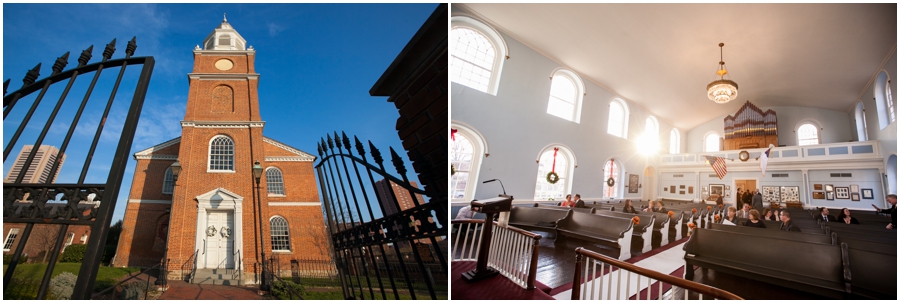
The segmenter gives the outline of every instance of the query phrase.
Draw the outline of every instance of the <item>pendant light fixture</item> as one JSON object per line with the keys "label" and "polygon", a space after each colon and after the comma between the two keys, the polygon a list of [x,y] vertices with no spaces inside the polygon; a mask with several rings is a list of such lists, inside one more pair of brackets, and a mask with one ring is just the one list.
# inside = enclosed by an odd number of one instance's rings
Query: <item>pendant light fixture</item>
{"label": "pendant light fixture", "polygon": [[708,96],[709,99],[719,104],[723,104],[733,100],[738,96],[738,84],[729,79],[725,79],[725,75],[728,73],[722,58],[722,50],[724,43],[719,43],[720,51],[720,60],[717,72],[718,78],[712,82],[707,86]]}

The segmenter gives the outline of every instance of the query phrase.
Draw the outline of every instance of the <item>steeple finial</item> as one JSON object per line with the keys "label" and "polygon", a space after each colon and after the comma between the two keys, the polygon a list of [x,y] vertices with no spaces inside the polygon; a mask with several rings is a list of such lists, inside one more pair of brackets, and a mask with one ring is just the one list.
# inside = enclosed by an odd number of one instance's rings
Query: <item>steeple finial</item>
{"label": "steeple finial", "polygon": [[227,22],[226,13],[223,13],[223,22]]}

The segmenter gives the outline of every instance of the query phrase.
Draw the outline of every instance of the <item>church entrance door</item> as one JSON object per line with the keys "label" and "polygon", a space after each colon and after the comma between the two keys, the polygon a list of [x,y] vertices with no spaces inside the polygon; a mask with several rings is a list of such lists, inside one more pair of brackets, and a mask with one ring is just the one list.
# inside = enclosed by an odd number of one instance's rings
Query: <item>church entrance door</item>
{"label": "church entrance door", "polygon": [[234,217],[232,212],[228,211],[209,211],[207,219],[208,225],[205,232],[206,246],[206,253],[205,268],[234,268],[234,260],[232,256],[234,248],[233,234],[234,222]]}

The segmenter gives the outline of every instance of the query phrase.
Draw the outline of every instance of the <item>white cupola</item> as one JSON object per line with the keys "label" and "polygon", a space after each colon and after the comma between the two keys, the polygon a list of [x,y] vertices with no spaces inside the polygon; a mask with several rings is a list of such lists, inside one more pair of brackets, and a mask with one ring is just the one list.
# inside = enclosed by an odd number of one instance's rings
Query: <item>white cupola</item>
{"label": "white cupola", "polygon": [[246,41],[227,21],[223,13],[223,20],[221,24],[203,41],[203,50],[226,50],[230,51],[239,50],[241,51],[246,50]]}

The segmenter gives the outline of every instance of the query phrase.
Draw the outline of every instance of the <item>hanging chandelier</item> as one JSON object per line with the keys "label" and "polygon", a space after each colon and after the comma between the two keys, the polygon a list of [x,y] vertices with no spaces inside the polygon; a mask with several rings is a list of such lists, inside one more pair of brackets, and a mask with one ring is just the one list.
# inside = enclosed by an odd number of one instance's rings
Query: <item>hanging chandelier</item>
{"label": "hanging chandelier", "polygon": [[738,87],[737,83],[729,79],[725,79],[725,75],[728,73],[723,60],[722,59],[722,48],[725,43],[719,43],[720,51],[720,60],[717,72],[715,73],[720,77],[707,85],[708,97],[709,99],[719,104],[723,104],[733,100],[738,96]]}

